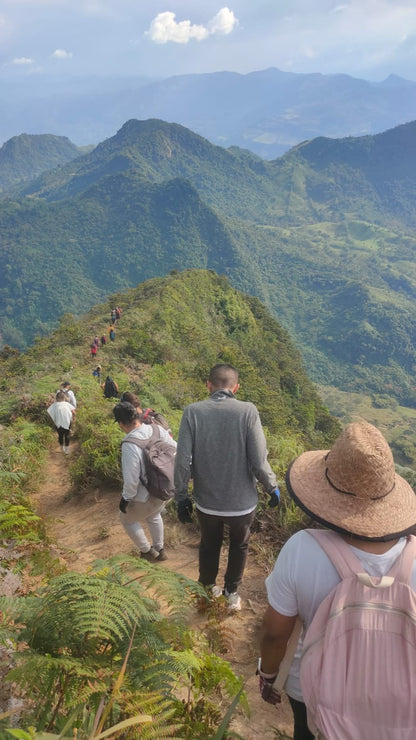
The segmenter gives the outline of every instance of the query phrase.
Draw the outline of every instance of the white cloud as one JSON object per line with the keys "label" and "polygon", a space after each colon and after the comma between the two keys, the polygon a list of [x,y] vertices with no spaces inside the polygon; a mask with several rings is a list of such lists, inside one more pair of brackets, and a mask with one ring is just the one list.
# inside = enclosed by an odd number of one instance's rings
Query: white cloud
{"label": "white cloud", "polygon": [[238,24],[238,21],[233,12],[227,7],[220,8],[220,10],[208,24],[208,27],[211,34],[218,34],[227,35],[231,33]]}
{"label": "white cloud", "polygon": [[24,57],[17,57],[19,58],[15,58],[12,60],[12,64],[17,65],[30,65],[34,63],[34,60],[30,58]]}
{"label": "white cloud", "polygon": [[52,54],[51,56],[56,59],[69,59],[73,56],[72,52],[69,52],[63,49],[56,49]]}
{"label": "white cloud", "polygon": [[175,13],[168,11],[160,13],[152,20],[149,30],[146,33],[153,42],[161,44],[170,42],[186,44],[192,39],[199,41],[206,39],[209,35],[213,35],[217,34],[226,35],[230,34],[238,23],[238,21],[233,12],[227,7],[223,7],[219,11],[209,22],[207,26],[192,24],[190,20],[184,20],[177,23]]}
{"label": "white cloud", "polygon": [[189,20],[185,20],[178,23],[175,19],[176,17],[173,12],[168,11],[159,14],[154,18],[147,33],[153,42],[163,44],[170,41],[184,44],[188,43],[190,39],[202,40],[208,36],[208,31],[204,26],[198,25],[192,25]]}

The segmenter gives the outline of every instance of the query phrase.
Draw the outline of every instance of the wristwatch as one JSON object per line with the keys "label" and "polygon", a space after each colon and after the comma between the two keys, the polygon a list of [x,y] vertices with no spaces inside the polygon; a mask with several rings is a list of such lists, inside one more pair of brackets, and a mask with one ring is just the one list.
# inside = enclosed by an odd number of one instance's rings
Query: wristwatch
{"label": "wristwatch", "polygon": [[261,657],[259,657],[258,660],[256,672],[256,675],[258,675],[267,681],[273,682],[277,675],[277,671],[273,673],[266,673],[261,670]]}

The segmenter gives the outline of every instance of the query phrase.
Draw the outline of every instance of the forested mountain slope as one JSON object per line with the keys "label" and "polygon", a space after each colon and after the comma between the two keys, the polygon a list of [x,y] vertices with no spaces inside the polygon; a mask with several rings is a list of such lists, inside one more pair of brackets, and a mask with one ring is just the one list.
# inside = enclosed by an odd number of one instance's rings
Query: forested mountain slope
{"label": "forested mountain slope", "polygon": [[113,290],[135,285],[140,281],[178,268],[207,267],[228,275],[233,285],[261,298],[300,345],[313,379],[346,388],[371,390],[396,396],[403,403],[414,404],[413,371],[416,364],[416,282],[414,226],[416,222],[416,123],[407,124],[379,135],[336,140],[322,138],[301,144],[276,161],[267,163],[241,149],[223,150],[179,125],[155,121],[128,121],[114,137],[103,142],[94,151],[43,175],[22,188],[20,200],[0,203],[0,302],[3,342],[21,346],[52,326],[64,310],[80,313]]}
{"label": "forested mountain slope", "polygon": [[6,191],[22,181],[32,179],[38,176],[43,172],[70,161],[81,155],[84,151],[72,143],[68,138],[49,134],[30,135],[22,134],[5,142],[0,149],[0,191]]}

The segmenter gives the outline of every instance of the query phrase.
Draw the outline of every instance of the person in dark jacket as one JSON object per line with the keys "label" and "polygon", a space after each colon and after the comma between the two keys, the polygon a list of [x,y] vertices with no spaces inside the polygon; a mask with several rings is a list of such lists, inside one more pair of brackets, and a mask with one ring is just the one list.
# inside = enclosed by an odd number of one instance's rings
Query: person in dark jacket
{"label": "person in dark jacket", "polygon": [[118,398],[118,386],[116,382],[112,378],[110,375],[108,375],[103,385],[104,395],[107,398]]}

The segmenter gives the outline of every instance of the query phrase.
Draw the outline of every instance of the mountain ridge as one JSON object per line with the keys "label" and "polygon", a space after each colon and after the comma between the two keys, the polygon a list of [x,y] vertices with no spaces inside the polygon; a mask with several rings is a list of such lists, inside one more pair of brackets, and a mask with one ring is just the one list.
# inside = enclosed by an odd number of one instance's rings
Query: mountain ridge
{"label": "mountain ridge", "polygon": [[0,191],[9,189],[25,180],[31,180],[45,171],[70,161],[81,155],[85,149],[76,146],[66,137],[47,134],[32,135],[22,134],[12,138],[4,143],[0,149]]}
{"label": "mountain ridge", "polygon": [[69,80],[63,86],[39,75],[39,82],[33,78],[30,90],[22,82],[13,89],[3,81],[0,85],[0,91],[9,104],[0,124],[0,140],[4,141],[30,126],[30,133],[37,134],[49,131],[54,134],[67,136],[79,145],[94,144],[107,138],[127,120],[133,118],[158,118],[178,123],[225,147],[234,145],[249,149],[267,159],[273,159],[302,141],[320,136],[342,137],[377,133],[416,118],[415,83],[396,76],[380,82],[373,82],[342,74],[333,75],[285,72],[275,68],[241,74],[227,71],[201,74],[178,75],[159,80],[149,80],[134,77],[118,82],[111,80],[83,80],[81,92],[76,94],[76,85]]}
{"label": "mountain ridge", "polygon": [[50,329],[64,310],[80,313],[113,289],[124,289],[154,275],[162,275],[172,269],[208,268],[227,274],[235,287],[259,297],[289,331],[302,350],[311,376],[317,382],[356,391],[358,385],[382,394],[389,387],[401,403],[416,404],[412,376],[416,358],[416,314],[414,306],[416,279],[414,227],[416,220],[416,172],[412,168],[416,130],[414,122],[373,137],[334,141],[321,138],[302,144],[271,163],[237,150],[224,150],[179,125],[153,120],[145,122],[128,121],[116,135],[93,151],[23,187],[28,197],[0,203],[0,238],[7,247],[0,256],[0,304],[4,344],[22,345]]}

